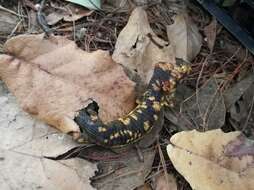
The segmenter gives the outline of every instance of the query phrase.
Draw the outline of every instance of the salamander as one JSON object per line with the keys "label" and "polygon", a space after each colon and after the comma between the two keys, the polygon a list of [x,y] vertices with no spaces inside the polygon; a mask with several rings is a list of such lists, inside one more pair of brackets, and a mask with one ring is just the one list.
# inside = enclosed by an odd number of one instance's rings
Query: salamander
{"label": "salamander", "polygon": [[106,124],[103,123],[98,116],[98,106],[92,105],[88,108],[79,111],[78,115],[76,116],[74,120],[79,126],[81,130],[83,141],[85,138],[89,142],[93,143],[107,147],[120,147],[134,143],[138,141],[148,133],[149,133],[154,126],[154,123],[159,119],[159,115],[161,110],[163,106],[169,106],[172,102],[175,92],[177,83],[184,75],[190,71],[190,67],[184,63],[173,64],[161,62],[156,64],[155,65],[153,74],[149,82],[147,89],[141,98],[137,105],[131,112],[124,116],[117,119]]}

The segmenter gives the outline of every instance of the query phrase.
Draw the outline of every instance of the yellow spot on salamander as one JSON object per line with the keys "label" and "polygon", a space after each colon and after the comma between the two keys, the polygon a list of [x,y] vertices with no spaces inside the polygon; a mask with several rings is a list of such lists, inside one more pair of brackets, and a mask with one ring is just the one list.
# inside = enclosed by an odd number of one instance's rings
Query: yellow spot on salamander
{"label": "yellow spot on salamander", "polygon": [[118,138],[120,136],[118,132],[114,134],[114,138]]}
{"label": "yellow spot on salamander", "polygon": [[158,120],[158,116],[157,115],[153,115],[154,120],[157,121]]}
{"label": "yellow spot on salamander", "polygon": [[120,135],[123,136],[124,136],[124,131],[119,131]]}
{"label": "yellow spot on salamander", "polygon": [[175,86],[176,84],[176,82],[172,77],[169,81],[171,86]]}
{"label": "yellow spot on salamander", "polygon": [[152,106],[155,111],[160,111],[161,107],[160,103],[158,101],[154,101]]}
{"label": "yellow spot on salamander", "polygon": [[130,120],[127,116],[127,118],[120,118],[117,120],[121,121],[124,125],[129,125],[130,124]]}
{"label": "yellow spot on salamander", "polygon": [[155,99],[155,97],[154,96],[150,96],[148,99],[152,101],[156,100]]}
{"label": "yellow spot on salamander", "polygon": [[113,140],[114,139],[114,135],[110,135],[110,140]]}
{"label": "yellow spot on salamander", "polygon": [[98,130],[100,132],[106,132],[107,130],[107,129],[103,127],[99,127]]}
{"label": "yellow spot on salamander", "polygon": [[131,117],[135,120],[137,121],[138,119],[136,115],[135,114],[131,114],[130,117]]}
{"label": "yellow spot on salamander", "polygon": [[128,130],[128,131],[130,138],[133,134],[132,131]]}
{"label": "yellow spot on salamander", "polygon": [[145,123],[144,121],[144,126],[143,126],[145,131],[148,131],[150,127],[149,122],[150,121],[146,121]]}
{"label": "yellow spot on salamander", "polygon": [[147,105],[143,104],[139,107],[146,109],[147,109]]}
{"label": "yellow spot on salamander", "polygon": [[141,114],[142,112],[142,110],[138,109],[138,110],[135,111]]}
{"label": "yellow spot on salamander", "polygon": [[167,101],[163,101],[162,103],[161,101],[161,106],[169,106],[168,102]]}
{"label": "yellow spot on salamander", "polygon": [[154,82],[152,85],[153,90],[158,91],[160,91],[160,87],[158,87]]}

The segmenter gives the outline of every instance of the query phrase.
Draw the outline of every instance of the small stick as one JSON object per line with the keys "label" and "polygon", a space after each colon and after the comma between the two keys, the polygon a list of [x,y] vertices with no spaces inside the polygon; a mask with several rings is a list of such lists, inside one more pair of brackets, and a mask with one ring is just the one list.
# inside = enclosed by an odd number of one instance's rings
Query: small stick
{"label": "small stick", "polygon": [[26,16],[22,15],[19,14],[15,12],[0,5],[0,10],[2,10],[15,15],[19,17],[23,17],[28,18]]}
{"label": "small stick", "polygon": [[48,38],[52,32],[52,31],[48,26],[46,21],[45,18],[44,14],[42,12],[43,9],[45,4],[46,0],[42,0],[40,4],[39,3],[37,7],[37,11],[36,18],[37,16],[37,21],[40,26],[45,33]]}

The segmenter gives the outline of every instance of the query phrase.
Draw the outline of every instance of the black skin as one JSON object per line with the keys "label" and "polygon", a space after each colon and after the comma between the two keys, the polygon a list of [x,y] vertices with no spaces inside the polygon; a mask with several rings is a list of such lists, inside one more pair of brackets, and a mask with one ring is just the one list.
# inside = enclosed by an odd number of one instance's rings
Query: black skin
{"label": "black skin", "polygon": [[153,75],[149,83],[146,91],[143,95],[141,100],[138,104],[130,113],[125,116],[118,119],[105,124],[98,118],[98,111],[99,107],[95,102],[91,104],[86,108],[79,111],[78,115],[76,116],[74,120],[80,127],[82,135],[83,140],[100,145],[107,147],[120,147],[135,143],[144,137],[148,133],[149,133],[154,126],[154,124],[159,118],[160,112],[163,107],[170,102],[166,102],[166,96],[169,96],[173,97],[176,88],[176,84],[182,77],[185,74],[189,71],[189,67],[182,64],[178,66],[173,65],[168,63],[157,63],[155,67]]}

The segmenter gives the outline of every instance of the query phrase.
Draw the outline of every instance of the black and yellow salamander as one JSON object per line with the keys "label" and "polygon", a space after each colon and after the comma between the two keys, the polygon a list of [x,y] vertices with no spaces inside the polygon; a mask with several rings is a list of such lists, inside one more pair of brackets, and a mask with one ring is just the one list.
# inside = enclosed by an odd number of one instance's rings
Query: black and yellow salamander
{"label": "black and yellow salamander", "polygon": [[190,67],[187,65],[182,63],[180,64],[173,64],[161,62],[155,65],[154,71],[150,81],[146,90],[138,104],[130,113],[125,116],[118,119],[105,124],[98,118],[98,108],[80,110],[74,121],[80,126],[81,132],[86,141],[107,147],[120,147],[134,143],[138,141],[143,137],[150,132],[158,118],[161,110],[163,106],[171,104],[170,103],[167,98],[169,97],[173,98],[176,88],[177,83],[184,75],[190,71]]}

